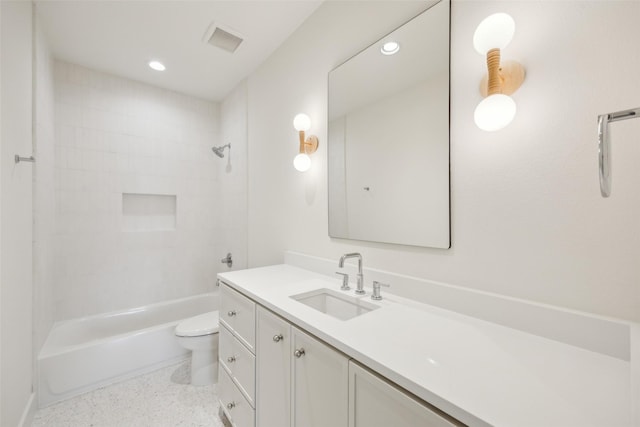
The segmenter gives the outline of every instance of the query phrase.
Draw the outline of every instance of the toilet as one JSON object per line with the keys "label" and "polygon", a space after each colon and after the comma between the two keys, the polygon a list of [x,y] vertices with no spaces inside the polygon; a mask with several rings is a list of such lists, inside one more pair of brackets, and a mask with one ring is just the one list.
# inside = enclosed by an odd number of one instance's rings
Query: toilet
{"label": "toilet", "polygon": [[212,384],[217,382],[218,372],[218,349],[219,315],[218,311],[214,311],[183,320],[178,324],[175,330],[175,334],[180,345],[185,348],[192,351],[191,362],[191,384],[199,386]]}

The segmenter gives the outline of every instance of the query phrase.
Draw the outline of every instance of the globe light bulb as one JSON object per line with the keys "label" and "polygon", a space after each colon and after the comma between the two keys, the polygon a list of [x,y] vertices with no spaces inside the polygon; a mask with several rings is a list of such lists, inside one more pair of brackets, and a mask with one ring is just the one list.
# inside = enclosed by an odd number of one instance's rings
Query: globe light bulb
{"label": "globe light bulb", "polygon": [[299,153],[301,154],[296,155],[293,161],[293,162],[295,169],[301,172],[305,172],[310,169],[311,164],[311,160],[310,158],[307,154],[303,153]]}
{"label": "globe light bulb", "polygon": [[512,98],[503,94],[495,94],[489,96],[480,102],[476,108],[474,114],[474,121],[479,128],[486,131],[496,131],[501,129],[508,125],[514,119],[516,112],[516,105]]}
{"label": "globe light bulb", "polygon": [[310,119],[308,115],[302,113],[295,115],[293,122],[294,128],[299,131],[308,131],[310,128]]}
{"label": "globe light bulb", "polygon": [[474,46],[477,52],[484,55],[491,49],[497,48],[502,49],[507,46],[512,39],[515,32],[515,22],[511,16],[505,13],[496,13],[485,18],[478,26],[474,34],[473,39]]}

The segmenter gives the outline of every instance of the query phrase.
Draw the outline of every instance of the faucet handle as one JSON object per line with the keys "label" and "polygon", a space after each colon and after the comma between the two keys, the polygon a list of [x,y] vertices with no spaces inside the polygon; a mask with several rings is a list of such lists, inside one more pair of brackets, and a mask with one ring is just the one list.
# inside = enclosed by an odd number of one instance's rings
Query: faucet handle
{"label": "faucet handle", "polygon": [[382,286],[388,288],[392,286],[390,284],[382,283],[377,281],[373,281],[373,292],[371,296],[371,299],[376,300],[381,300],[382,298],[381,294],[380,293],[380,289]]}
{"label": "faucet handle", "polygon": [[337,272],[335,273],[342,276],[342,285],[340,289],[343,290],[348,290],[352,289],[349,286],[349,275],[345,273]]}

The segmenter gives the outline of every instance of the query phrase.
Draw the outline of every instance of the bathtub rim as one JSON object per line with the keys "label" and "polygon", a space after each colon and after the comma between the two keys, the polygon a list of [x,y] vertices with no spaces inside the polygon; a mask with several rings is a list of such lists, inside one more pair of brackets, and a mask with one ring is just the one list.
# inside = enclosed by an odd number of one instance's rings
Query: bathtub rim
{"label": "bathtub rim", "polygon": [[170,300],[166,300],[142,306],[119,310],[112,311],[76,318],[63,320],[55,322],[49,332],[38,354],[37,360],[62,354],[83,348],[89,345],[98,345],[110,340],[113,340],[128,336],[134,336],[158,329],[166,327],[173,324],[177,325],[181,321],[195,315],[167,322],[160,323],[144,328],[136,329],[121,333],[97,339],[92,339],[79,344],[68,345],[64,346],[57,346],[51,349],[50,338],[54,329],[62,325],[74,323],[82,323],[97,318],[101,318],[106,319],[120,315],[133,314],[148,311],[150,307],[161,307],[204,297],[210,297],[219,298],[220,294],[218,291],[213,291]]}

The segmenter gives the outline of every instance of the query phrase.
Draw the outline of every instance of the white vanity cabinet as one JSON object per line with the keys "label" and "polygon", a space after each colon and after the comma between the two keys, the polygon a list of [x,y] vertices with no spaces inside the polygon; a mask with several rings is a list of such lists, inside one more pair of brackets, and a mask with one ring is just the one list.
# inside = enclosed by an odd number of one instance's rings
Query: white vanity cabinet
{"label": "white vanity cabinet", "polygon": [[401,389],[366,369],[354,361],[349,361],[349,427],[387,427],[391,426],[402,427],[418,426],[423,427],[457,427],[462,425],[426,405]]}
{"label": "white vanity cabinet", "polygon": [[256,303],[222,283],[221,287],[219,348],[218,353],[220,365],[218,383],[220,405],[228,419],[234,427],[253,427],[255,423],[255,317]]}
{"label": "white vanity cabinet", "polygon": [[221,407],[234,427],[426,427],[453,427],[461,424],[366,368],[344,354],[314,337],[223,283],[221,290],[219,369],[219,396]]}
{"label": "white vanity cabinet", "polygon": [[348,420],[348,360],[346,356],[307,334],[262,307],[258,307],[257,312],[257,427],[293,427],[297,426],[314,427],[346,427]]}

